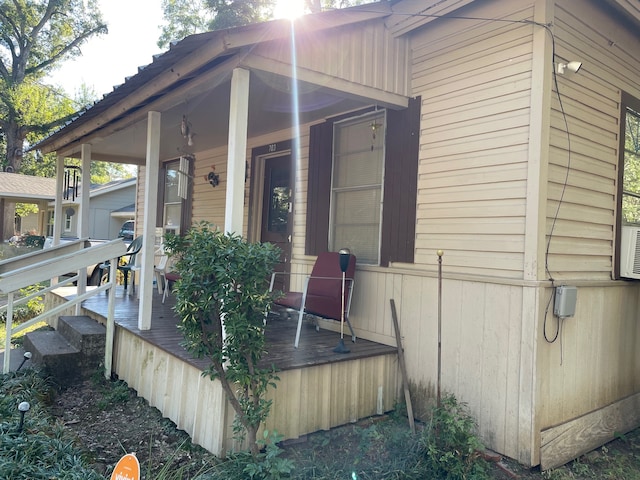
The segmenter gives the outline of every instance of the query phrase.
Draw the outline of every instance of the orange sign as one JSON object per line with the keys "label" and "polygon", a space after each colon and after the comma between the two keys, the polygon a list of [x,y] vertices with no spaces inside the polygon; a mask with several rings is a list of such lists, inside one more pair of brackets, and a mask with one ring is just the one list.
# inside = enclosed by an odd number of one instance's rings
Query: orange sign
{"label": "orange sign", "polygon": [[110,480],[140,480],[140,467],[139,462],[135,454],[126,454],[117,463]]}

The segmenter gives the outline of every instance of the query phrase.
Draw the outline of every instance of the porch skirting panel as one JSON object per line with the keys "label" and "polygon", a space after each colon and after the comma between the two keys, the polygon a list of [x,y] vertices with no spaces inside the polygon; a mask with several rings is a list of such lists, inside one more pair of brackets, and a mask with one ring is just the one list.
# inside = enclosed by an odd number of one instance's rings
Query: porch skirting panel
{"label": "porch skirting panel", "polygon": [[[278,373],[277,388],[270,391],[269,398],[273,400],[271,412],[265,426],[269,430],[276,430],[287,439],[293,439],[312,432],[328,429],[392,410],[397,400],[397,355],[388,354],[282,371]],[[200,370],[123,328],[116,327],[114,355],[114,372],[124,381],[180,428],[189,434],[193,441],[220,457],[238,447],[234,440],[231,426],[234,416],[220,383],[202,376]]]}
{"label": "porch skirting panel", "polygon": [[276,389],[270,391],[269,398],[273,400],[272,411],[265,425],[268,430],[276,430],[287,439],[297,438],[306,434],[354,422],[364,418],[392,410],[398,398],[397,373],[397,355],[382,355],[283,371],[278,373],[279,379]]}
{"label": "porch skirting panel", "polygon": [[226,415],[227,403],[220,382],[201,376],[201,370],[135,335],[126,329],[117,327],[115,336],[114,357],[113,364],[115,373],[141,396],[184,431],[188,433],[193,442],[217,455],[224,455],[227,449],[227,426]]}

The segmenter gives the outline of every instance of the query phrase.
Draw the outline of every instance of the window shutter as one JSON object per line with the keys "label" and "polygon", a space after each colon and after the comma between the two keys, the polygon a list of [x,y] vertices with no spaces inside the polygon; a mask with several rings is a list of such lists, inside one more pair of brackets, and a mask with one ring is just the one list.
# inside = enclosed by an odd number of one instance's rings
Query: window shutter
{"label": "window shutter", "polygon": [[315,125],[310,128],[309,162],[307,201],[307,222],[305,246],[305,255],[317,255],[328,250],[329,212],[332,160],[333,122],[328,121],[323,123]]}
{"label": "window shutter", "polygon": [[381,266],[388,266],[391,261],[414,263],[416,215],[417,181],[420,128],[420,116],[421,96],[409,100],[408,108],[397,111],[387,110],[386,147],[382,231],[381,252]]}

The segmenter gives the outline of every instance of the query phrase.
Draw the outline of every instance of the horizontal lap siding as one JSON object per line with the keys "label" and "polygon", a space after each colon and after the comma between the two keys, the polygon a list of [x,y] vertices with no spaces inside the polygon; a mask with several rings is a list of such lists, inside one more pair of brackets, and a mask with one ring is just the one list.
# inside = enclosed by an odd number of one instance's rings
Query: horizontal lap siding
{"label": "horizontal lap siding", "polygon": [[606,17],[595,2],[585,2],[578,11],[570,1],[561,0],[556,7],[554,27],[557,61],[581,60],[584,64],[579,74],[557,75],[560,100],[554,89],[552,102],[546,236],[553,230],[553,235],[548,243],[548,267],[554,279],[610,279],[614,268],[614,256],[619,142],[620,92],[626,90],[636,97],[640,96],[640,59],[637,55],[640,45],[621,25]]}
{"label": "horizontal lap siding", "polygon": [[[640,40],[607,16],[598,1],[585,1],[577,11],[572,0],[557,1],[554,25],[557,53],[560,59],[583,61],[579,74],[558,76],[558,82],[569,131],[569,138],[557,97],[552,97],[551,137],[547,213],[547,233],[551,230],[557,212],[557,218],[549,248],[549,268],[554,278],[578,283],[578,295],[575,316],[562,321],[561,342],[538,342],[539,428],[544,430],[606,407],[640,391],[640,361],[637,353],[640,334],[638,319],[638,287],[636,283],[610,281],[614,258],[618,161],[618,144],[621,89],[640,99]],[[558,321],[550,313],[546,322],[548,337],[554,337]],[[580,279],[603,280],[599,286],[580,286]],[[581,431],[567,431],[568,444],[585,433]],[[550,289],[543,294],[547,300],[553,293]],[[570,141],[570,169],[567,174]],[[538,331],[541,338],[543,325],[542,321]]]}
{"label": "horizontal lap siding", "polygon": [[[449,272],[522,278],[523,274],[532,52],[532,26],[519,23],[459,20],[434,22],[412,39],[413,93],[422,96],[422,111],[415,262],[434,269],[436,262],[435,250],[444,249],[446,266]],[[507,17],[519,20],[533,18],[530,6],[519,7],[515,4]],[[492,18],[496,16],[495,11],[474,11],[468,16]]]}

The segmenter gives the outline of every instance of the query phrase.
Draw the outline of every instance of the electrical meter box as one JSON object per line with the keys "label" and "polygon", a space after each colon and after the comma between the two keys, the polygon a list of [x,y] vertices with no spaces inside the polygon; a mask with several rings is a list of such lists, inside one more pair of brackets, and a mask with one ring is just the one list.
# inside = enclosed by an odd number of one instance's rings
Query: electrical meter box
{"label": "electrical meter box", "polygon": [[555,288],[554,311],[554,315],[561,318],[573,317],[575,313],[577,298],[577,287],[573,286],[559,286]]}

